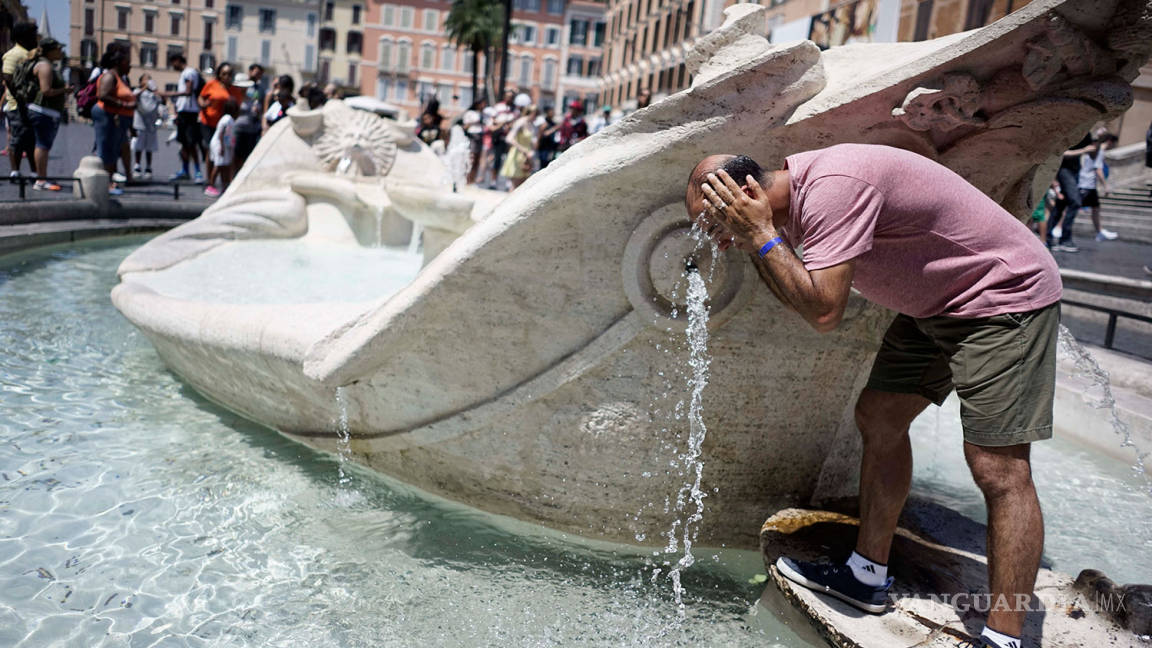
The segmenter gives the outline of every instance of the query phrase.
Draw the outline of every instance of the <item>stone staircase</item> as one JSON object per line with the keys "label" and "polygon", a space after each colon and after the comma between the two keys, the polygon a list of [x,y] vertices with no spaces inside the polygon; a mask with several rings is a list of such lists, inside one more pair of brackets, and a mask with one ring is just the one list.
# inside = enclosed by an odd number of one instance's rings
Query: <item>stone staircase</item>
{"label": "stone staircase", "polygon": [[[1152,179],[1145,178],[1142,181],[1113,189],[1110,194],[1101,198],[1101,219],[1102,227],[1117,232],[1122,240],[1137,241],[1152,244]],[[1083,210],[1076,216],[1075,233],[1078,237],[1087,237],[1095,235],[1089,210]]]}

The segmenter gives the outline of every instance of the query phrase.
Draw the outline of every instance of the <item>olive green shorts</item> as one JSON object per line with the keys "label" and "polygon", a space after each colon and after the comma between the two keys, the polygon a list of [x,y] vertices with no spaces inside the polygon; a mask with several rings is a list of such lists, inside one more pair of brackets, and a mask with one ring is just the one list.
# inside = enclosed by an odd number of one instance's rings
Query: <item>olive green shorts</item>
{"label": "olive green shorts", "polygon": [[955,387],[961,402],[961,418],[965,441],[982,446],[1008,446],[1051,438],[1055,373],[1055,358],[1060,311],[1058,303],[1032,311],[969,319],[940,316],[919,319],[899,314],[887,330],[869,377],[868,387],[877,391],[920,394],[939,406]]}

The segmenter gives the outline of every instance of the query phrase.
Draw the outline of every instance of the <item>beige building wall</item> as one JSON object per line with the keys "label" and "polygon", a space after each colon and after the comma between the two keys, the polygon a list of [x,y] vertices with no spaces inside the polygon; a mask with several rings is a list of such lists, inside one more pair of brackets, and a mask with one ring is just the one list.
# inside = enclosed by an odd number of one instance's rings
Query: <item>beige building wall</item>
{"label": "beige building wall", "polygon": [[284,74],[290,75],[297,83],[312,79],[316,71],[320,20],[320,4],[315,0],[229,0],[223,12],[222,25],[222,58],[235,64],[238,72],[246,71],[250,64],[259,62],[264,68],[268,77]]}
{"label": "beige building wall", "polygon": [[608,33],[604,57],[605,67],[602,88],[603,101],[618,108],[634,107],[639,88],[647,88],[655,95],[665,94],[683,89],[692,83],[683,60],[685,55],[697,38],[719,26],[723,21],[723,10],[732,0],[609,0],[606,15]]}
{"label": "beige building wall", "polygon": [[606,1],[584,0],[573,0],[568,3],[563,29],[561,57],[563,64],[557,95],[559,101],[550,103],[556,106],[557,114],[563,113],[574,100],[584,104],[589,114],[596,113],[601,102],[601,76],[604,71],[603,55],[607,42]]}
{"label": "beige building wall", "polygon": [[360,70],[364,52],[364,30],[367,23],[369,6],[376,3],[367,0],[319,0],[320,19],[318,37],[318,57],[315,78],[318,83],[335,83],[355,95],[360,85]]}
{"label": "beige building wall", "polygon": [[132,77],[133,83],[141,72],[149,72],[161,88],[174,89],[179,75],[166,67],[169,54],[178,51],[184,54],[190,64],[201,69],[215,66],[222,58],[222,36],[224,0],[181,0],[177,2],[154,0],[71,0],[69,55],[77,59],[86,67],[95,66],[108,43],[122,41],[129,45],[132,58]]}

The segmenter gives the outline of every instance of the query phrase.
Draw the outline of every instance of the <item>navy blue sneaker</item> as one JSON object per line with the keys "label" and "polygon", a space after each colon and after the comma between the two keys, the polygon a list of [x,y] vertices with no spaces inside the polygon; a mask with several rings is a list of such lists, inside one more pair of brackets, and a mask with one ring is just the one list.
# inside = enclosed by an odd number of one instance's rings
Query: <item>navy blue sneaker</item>
{"label": "navy blue sneaker", "polygon": [[889,588],[894,580],[889,576],[884,585],[875,587],[863,584],[854,575],[850,567],[844,564],[818,563],[799,561],[781,556],[774,565],[783,576],[796,583],[817,592],[829,594],[867,612],[877,614],[885,612],[887,608]]}

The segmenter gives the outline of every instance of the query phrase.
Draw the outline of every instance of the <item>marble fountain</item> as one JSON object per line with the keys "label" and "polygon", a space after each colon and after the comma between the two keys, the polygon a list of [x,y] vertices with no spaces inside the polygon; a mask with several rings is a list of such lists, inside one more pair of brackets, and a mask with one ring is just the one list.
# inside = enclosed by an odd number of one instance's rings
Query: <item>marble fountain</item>
{"label": "marble fountain", "polygon": [[693,241],[682,201],[687,172],[707,153],[742,152],[772,166],[793,152],[844,142],[881,143],[910,149],[951,167],[1022,218],[1055,171],[1061,153],[1094,123],[1118,114],[1132,102],[1130,84],[1152,49],[1152,13],[1144,0],[1038,0],[987,28],[924,42],[849,45],[822,52],[809,42],[770,45],[761,6],[730,6],[724,26],[700,39],[689,56],[693,86],[641,110],[570,150],[501,202],[482,192],[455,192],[443,162],[402,128],[334,101],[315,111],[294,111],[265,137],[224,197],[197,219],[147,243],[124,261],[112,298],[117,308],[147,335],[168,367],[207,398],[303,443],[336,452],[345,420],[349,458],[437,495],[585,537],[648,544],[660,543],[676,516],[666,503],[685,482],[674,458],[686,424],[658,401],[688,357],[682,275],[689,258],[708,276],[711,378],[705,397],[704,489],[708,495],[699,543],[753,548],[764,516],[786,506],[848,495],[854,490],[858,443],[851,409],[890,314],[855,297],[839,330],[817,335],[761,288],[749,261],[733,249],[721,255]]}

